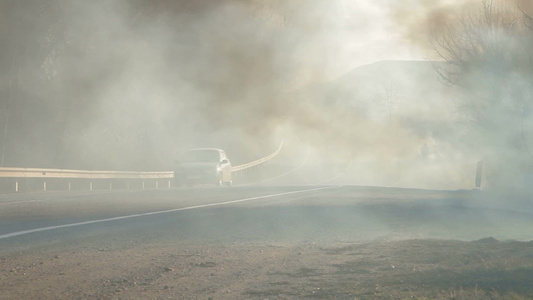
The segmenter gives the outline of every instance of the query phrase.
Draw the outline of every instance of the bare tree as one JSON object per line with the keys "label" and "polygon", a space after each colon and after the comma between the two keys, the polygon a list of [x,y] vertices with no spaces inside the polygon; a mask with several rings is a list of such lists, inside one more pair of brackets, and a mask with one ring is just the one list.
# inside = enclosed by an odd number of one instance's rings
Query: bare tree
{"label": "bare tree", "polygon": [[380,102],[385,108],[388,122],[391,123],[393,115],[398,103],[399,97],[399,89],[392,78],[387,84],[383,84],[383,92],[380,98]]}
{"label": "bare tree", "polygon": [[515,166],[524,166],[524,160],[530,160],[529,148],[524,137],[524,118],[529,117],[532,105],[533,56],[530,50],[533,43],[533,32],[531,26],[531,19],[518,6],[504,1],[492,0],[482,0],[478,11],[462,13],[453,23],[449,23],[443,28],[435,28],[432,38],[433,47],[437,53],[446,63],[435,68],[442,78],[448,84],[460,87],[463,96],[458,108],[463,124],[467,124],[468,136],[463,140],[466,146],[485,156],[491,156],[499,160],[512,160],[516,162]]}
{"label": "bare tree", "polygon": [[471,72],[478,71],[485,72],[498,71],[498,75],[507,75],[502,72],[508,71],[515,53],[521,45],[517,45],[527,32],[521,17],[517,10],[507,4],[496,3],[492,0],[483,0],[479,11],[465,13],[452,22],[447,24],[442,28],[433,29],[432,39],[433,47],[437,53],[448,65],[438,69],[439,73],[446,82],[452,85],[458,85],[466,88],[470,88],[468,81],[464,81],[465,75]]}

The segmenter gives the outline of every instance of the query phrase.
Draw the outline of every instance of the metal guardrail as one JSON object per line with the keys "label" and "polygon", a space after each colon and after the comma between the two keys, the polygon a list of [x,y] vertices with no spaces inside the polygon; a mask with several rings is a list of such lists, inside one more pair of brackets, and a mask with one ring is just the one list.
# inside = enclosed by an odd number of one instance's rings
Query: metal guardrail
{"label": "metal guardrail", "polygon": [[[92,179],[171,179],[175,176],[173,171],[150,172],[118,171],[98,171],[80,170],[58,169],[32,168],[20,168],[0,167],[0,178],[69,178]],[[279,154],[283,146],[283,142],[282,141],[277,150],[271,154],[260,159],[244,164],[232,167],[232,172],[237,172],[262,164],[273,158]]]}
{"label": "metal guardrail", "polygon": [[70,178],[93,179],[156,179],[173,178],[175,174],[171,171],[157,172],[140,172],[118,171],[99,171],[77,170],[55,169],[27,168],[10,168],[0,167],[0,177],[9,178]]}
{"label": "metal guardrail", "polygon": [[280,145],[276,151],[269,155],[260,159],[244,164],[232,167],[232,172],[237,172],[245,170],[264,163],[268,161],[277,156],[280,152],[283,146],[283,140]]}
{"label": "metal guardrail", "polygon": [[[70,190],[81,184],[87,189],[93,190],[93,182],[96,188],[105,189],[124,188],[129,189],[135,187],[145,189],[146,186],[158,189],[161,183],[165,183],[170,189],[172,180],[174,177],[174,171],[146,172],[122,171],[100,171],[80,170],[58,169],[0,167],[0,177],[3,189],[10,191],[18,192],[21,190],[48,190],[53,184],[55,189],[63,189]],[[282,149],[283,141],[276,151],[269,155],[260,159],[245,164],[232,167],[232,172],[239,172],[256,166],[264,163],[278,155]],[[105,182],[105,186],[101,185]]]}
{"label": "metal guardrail", "polygon": [[152,172],[110,171],[71,170],[63,169],[23,168],[12,168],[0,167],[0,188],[2,192],[36,191],[59,190],[92,190],[96,189],[101,190],[106,189],[110,190],[115,189],[138,189],[167,187],[171,188],[171,181],[174,176],[174,171]]}

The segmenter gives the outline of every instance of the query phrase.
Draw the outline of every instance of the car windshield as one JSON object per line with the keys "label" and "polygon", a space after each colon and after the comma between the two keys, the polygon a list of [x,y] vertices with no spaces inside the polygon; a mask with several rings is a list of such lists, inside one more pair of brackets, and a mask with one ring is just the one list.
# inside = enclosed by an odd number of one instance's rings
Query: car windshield
{"label": "car windshield", "polygon": [[220,162],[220,156],[218,151],[216,150],[193,150],[186,152],[182,160],[184,162]]}

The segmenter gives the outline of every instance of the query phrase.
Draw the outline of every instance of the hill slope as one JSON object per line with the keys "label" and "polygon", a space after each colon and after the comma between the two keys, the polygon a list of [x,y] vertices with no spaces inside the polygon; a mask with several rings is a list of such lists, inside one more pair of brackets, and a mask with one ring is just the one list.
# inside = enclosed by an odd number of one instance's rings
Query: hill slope
{"label": "hill slope", "polygon": [[383,119],[390,113],[402,117],[415,115],[424,118],[437,119],[448,118],[453,110],[453,104],[455,97],[453,88],[445,85],[440,79],[435,69],[435,65],[443,64],[439,62],[419,61],[382,61],[359,67],[332,81],[311,86],[296,92],[296,98],[302,100],[312,100],[318,104],[348,107],[354,108],[368,117],[375,120]]}

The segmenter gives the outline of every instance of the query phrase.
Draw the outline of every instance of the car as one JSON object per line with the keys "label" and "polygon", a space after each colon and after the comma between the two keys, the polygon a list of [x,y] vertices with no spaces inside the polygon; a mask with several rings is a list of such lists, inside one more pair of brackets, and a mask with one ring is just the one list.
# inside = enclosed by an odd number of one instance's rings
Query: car
{"label": "car", "polygon": [[174,174],[175,181],[177,186],[185,185],[206,184],[213,184],[219,186],[232,186],[232,166],[224,150],[213,148],[197,148],[186,151],[177,164]]}

